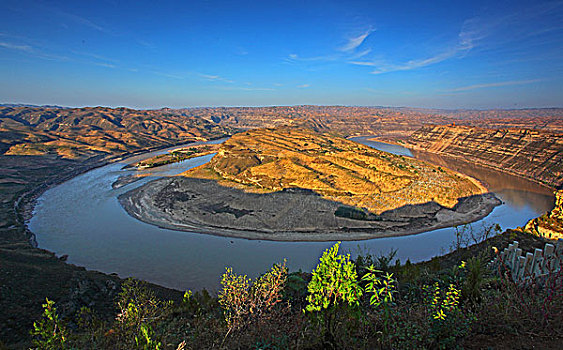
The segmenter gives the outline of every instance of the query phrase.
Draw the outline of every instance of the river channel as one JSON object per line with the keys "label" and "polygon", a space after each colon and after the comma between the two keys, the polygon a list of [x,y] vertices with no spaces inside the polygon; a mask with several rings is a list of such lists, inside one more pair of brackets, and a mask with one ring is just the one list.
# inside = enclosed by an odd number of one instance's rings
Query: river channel
{"label": "river channel", "polygon": [[[254,277],[266,271],[275,263],[286,259],[290,270],[312,271],[321,253],[335,242],[279,242],[239,239],[165,229],[141,222],[128,215],[118,202],[117,196],[157,178],[175,175],[209,161],[213,155],[194,158],[182,162],[151,169],[138,170],[124,165],[167,151],[161,150],[107,165],[87,172],[48,190],[39,198],[29,225],[30,230],[35,233],[39,247],[52,251],[59,255],[68,255],[67,262],[107,273],[116,273],[121,277],[134,277],[181,290],[198,290],[205,288],[213,292],[218,291],[220,276],[229,265],[238,273]],[[456,170],[479,179],[504,202],[485,218],[470,224],[475,231],[497,222],[504,229],[522,226],[529,220],[552,208],[553,197],[549,190],[528,180],[468,164],[462,161],[414,151],[414,157]],[[342,249],[354,255],[358,253],[384,254],[393,249],[397,250],[396,257],[403,261],[418,262],[449,251],[454,241],[455,228],[446,228],[408,236],[342,242]],[[381,150],[405,156],[413,156],[413,152],[401,146],[369,141],[366,136],[353,140]],[[116,189],[111,186],[121,175],[146,174],[141,180]]]}

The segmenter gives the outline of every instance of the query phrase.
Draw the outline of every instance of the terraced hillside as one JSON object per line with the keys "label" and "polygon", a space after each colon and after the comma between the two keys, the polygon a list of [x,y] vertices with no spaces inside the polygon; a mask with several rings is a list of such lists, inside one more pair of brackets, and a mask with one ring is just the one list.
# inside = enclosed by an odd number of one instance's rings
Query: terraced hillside
{"label": "terraced hillside", "polygon": [[406,140],[407,147],[457,157],[466,161],[483,165],[499,170],[519,175],[555,187],[563,186],[563,134],[543,131],[524,129],[491,129],[446,125],[423,126]]}
{"label": "terraced hillside", "polygon": [[278,128],[257,129],[235,135],[221,146],[216,156],[207,164],[184,173],[184,176],[219,180],[222,185],[241,187],[248,191],[261,192],[274,192],[289,188],[301,188],[313,190],[327,199],[353,206],[365,208],[375,213],[379,213],[410,204],[420,204],[433,201],[446,207],[454,207],[460,198],[483,193],[484,189],[473,180],[451,171],[416,160],[379,151],[346,139],[299,128],[282,127]]}

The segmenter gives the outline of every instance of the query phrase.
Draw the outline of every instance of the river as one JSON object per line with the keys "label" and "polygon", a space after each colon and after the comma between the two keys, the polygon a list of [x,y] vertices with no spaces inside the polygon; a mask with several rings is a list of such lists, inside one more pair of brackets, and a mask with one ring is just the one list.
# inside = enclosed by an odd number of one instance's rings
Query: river
{"label": "river", "polygon": [[[162,150],[139,156],[92,170],[48,190],[39,198],[29,225],[30,230],[35,233],[39,247],[52,251],[59,255],[68,255],[67,262],[107,273],[116,273],[121,277],[134,277],[181,290],[206,288],[212,292],[218,291],[220,276],[228,265],[236,272],[254,277],[266,271],[275,263],[286,259],[290,270],[311,271],[317,263],[319,256],[335,242],[279,242],[247,240],[163,229],[137,220],[128,215],[118,202],[117,197],[121,194],[156,178],[174,175],[208,162],[213,155],[194,158],[182,162],[151,169],[139,170],[123,167],[132,162],[166,152]],[[479,179],[504,202],[487,217],[472,224],[475,230],[494,223],[500,224],[503,229],[522,226],[529,220],[552,208],[553,197],[549,190],[530,181],[451,159],[415,151],[415,158],[433,162],[467,174]],[[354,255],[358,253],[384,254],[395,248],[400,261],[418,262],[449,251],[455,235],[455,228],[446,228],[409,236],[343,242],[340,248]],[[366,136],[354,140],[385,151],[412,157],[414,153],[401,146],[369,141]],[[111,186],[121,176],[136,173],[148,175],[141,180],[117,189]]]}

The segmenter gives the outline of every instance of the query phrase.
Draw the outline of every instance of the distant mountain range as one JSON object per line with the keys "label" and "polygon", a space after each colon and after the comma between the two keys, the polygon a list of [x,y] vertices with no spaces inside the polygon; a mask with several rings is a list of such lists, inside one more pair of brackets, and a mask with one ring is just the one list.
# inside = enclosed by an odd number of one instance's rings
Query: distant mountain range
{"label": "distant mountain range", "polygon": [[54,105],[42,105],[22,104],[6,103],[4,104],[0,104],[0,107],[5,107],[18,108],[22,107],[37,108],[46,108],[61,109],[68,108],[70,107],[65,107]]}

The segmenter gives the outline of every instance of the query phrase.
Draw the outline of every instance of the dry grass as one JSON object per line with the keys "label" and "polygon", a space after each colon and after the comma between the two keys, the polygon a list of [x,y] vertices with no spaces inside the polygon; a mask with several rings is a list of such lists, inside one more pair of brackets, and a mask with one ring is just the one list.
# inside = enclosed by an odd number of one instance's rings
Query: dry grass
{"label": "dry grass", "polygon": [[220,179],[220,183],[229,186],[241,187],[249,191],[272,192],[295,187],[314,190],[325,198],[353,206],[362,207],[378,214],[382,212],[410,204],[420,204],[433,201],[450,208],[456,204],[459,198],[483,193],[484,189],[470,179],[452,171],[433,166],[424,162],[379,151],[343,138],[302,129],[282,127],[273,129],[259,129],[237,134],[221,146],[217,155],[207,164],[183,173],[184,176],[211,179]]}

